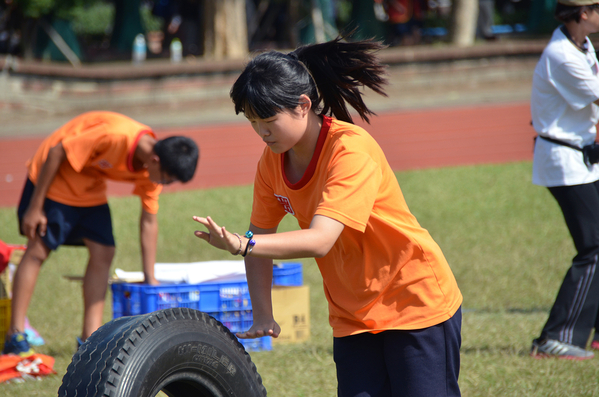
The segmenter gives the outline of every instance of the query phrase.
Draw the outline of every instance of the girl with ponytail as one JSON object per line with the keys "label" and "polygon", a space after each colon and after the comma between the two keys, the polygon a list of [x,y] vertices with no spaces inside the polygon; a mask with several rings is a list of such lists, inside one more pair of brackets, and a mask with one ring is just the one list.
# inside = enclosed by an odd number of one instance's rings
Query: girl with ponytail
{"label": "girl with ponytail", "polygon": [[[458,384],[462,296],[445,257],[428,232],[420,226],[407,207],[396,178],[378,144],[365,130],[353,124],[350,107],[367,123],[374,112],[365,105],[360,89],[365,86],[384,96],[385,69],[376,56],[382,45],[372,41],[347,42],[337,39],[326,43],[303,46],[288,54],[273,51],[261,54],[250,61],[229,92],[237,114],[243,113],[266,146],[257,167],[249,231],[244,234],[232,233],[209,217],[193,217],[208,230],[196,231],[195,235],[216,247],[244,257],[253,310],[253,325],[248,331],[236,334],[240,338],[278,337],[281,331],[272,314],[271,288],[273,259],[315,258],[322,276],[329,309],[329,322],[332,327],[339,396],[460,396]],[[297,218],[301,230],[277,233],[278,224],[287,213]]]}

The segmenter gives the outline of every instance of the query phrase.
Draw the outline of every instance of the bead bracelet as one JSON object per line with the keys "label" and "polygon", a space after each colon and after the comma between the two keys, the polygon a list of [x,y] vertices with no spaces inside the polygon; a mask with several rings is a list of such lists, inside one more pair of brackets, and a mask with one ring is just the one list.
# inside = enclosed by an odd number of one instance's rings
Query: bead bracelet
{"label": "bead bracelet", "polygon": [[238,251],[234,254],[235,256],[240,254],[242,251],[242,242],[241,237],[238,233],[234,233],[234,234],[239,240],[239,247]]}

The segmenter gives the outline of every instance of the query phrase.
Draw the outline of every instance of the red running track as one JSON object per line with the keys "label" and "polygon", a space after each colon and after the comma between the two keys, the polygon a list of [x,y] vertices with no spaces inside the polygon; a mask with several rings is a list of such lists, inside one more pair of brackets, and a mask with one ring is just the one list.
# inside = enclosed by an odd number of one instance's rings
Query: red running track
{"label": "red running track", "polygon": [[[514,103],[382,113],[371,119],[371,126],[365,126],[385,151],[393,170],[402,170],[531,160],[534,131],[530,125],[529,103]],[[189,136],[197,142],[201,151],[199,168],[193,180],[186,184],[175,184],[164,188],[165,192],[247,184],[252,184],[256,165],[263,148],[263,143],[253,131],[248,123],[237,123],[183,128],[156,132],[159,137],[175,134]],[[9,138],[0,140],[0,207],[16,206],[26,177],[25,162],[35,152],[43,137],[24,139]],[[130,185],[119,183],[108,183],[109,195],[126,195],[131,193]]]}

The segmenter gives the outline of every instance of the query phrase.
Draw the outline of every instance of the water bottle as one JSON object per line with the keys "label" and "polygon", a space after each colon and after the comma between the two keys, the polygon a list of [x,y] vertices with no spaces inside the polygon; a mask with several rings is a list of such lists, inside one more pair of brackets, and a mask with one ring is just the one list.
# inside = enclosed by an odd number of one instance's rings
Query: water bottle
{"label": "water bottle", "polygon": [[177,63],[181,62],[182,58],[182,45],[181,41],[177,38],[174,38],[171,43],[170,46],[170,54],[171,62],[176,63]]}
{"label": "water bottle", "polygon": [[135,38],[133,43],[132,58],[132,62],[135,64],[139,64],[143,62],[146,58],[146,52],[147,50],[146,45],[146,41],[144,35],[140,33]]}

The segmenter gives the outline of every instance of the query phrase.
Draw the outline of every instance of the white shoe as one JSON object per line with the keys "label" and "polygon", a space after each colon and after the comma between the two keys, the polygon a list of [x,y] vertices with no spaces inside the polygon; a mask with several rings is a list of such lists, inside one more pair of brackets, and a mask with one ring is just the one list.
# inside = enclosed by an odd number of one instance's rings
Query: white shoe
{"label": "white shoe", "polygon": [[541,358],[554,357],[573,360],[584,360],[593,358],[594,354],[590,351],[588,351],[580,347],[556,340],[549,339],[542,341],[535,339],[533,342],[530,355],[535,358]]}

